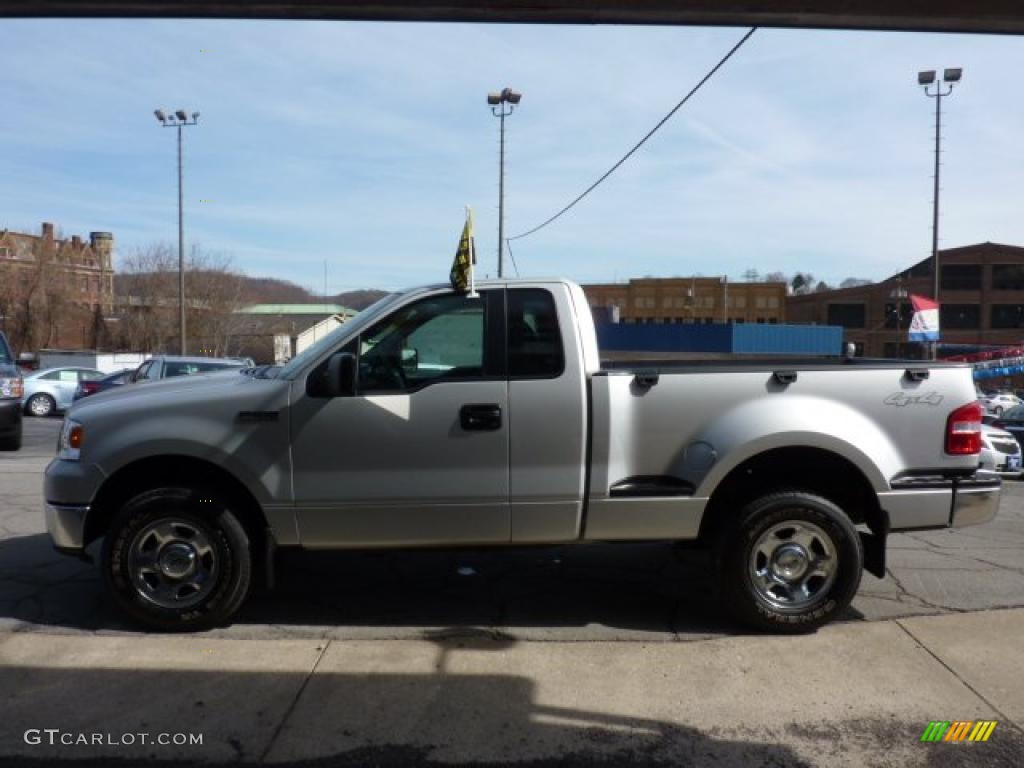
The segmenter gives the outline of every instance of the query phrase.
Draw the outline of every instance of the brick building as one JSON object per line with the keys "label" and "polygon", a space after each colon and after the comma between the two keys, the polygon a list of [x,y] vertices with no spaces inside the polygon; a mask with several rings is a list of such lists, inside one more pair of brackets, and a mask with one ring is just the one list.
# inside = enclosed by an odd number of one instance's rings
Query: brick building
{"label": "brick building", "polygon": [[633,279],[626,283],[584,285],[583,288],[592,308],[617,308],[619,322],[641,324],[680,324],[749,323],[780,324],[786,322],[786,299],[787,285],[783,282],[724,282],[719,277],[688,277],[684,278],[651,278]]}
{"label": "brick building", "polygon": [[32,351],[41,347],[92,347],[99,343],[104,318],[113,311],[113,236],[107,232],[92,232],[87,242],[77,235],[61,239],[56,237],[53,224],[44,221],[39,234],[16,232],[6,229],[0,230],[0,323],[18,351]]}
{"label": "brick building", "polygon": [[[940,251],[940,322],[942,343],[949,345],[1019,345],[1024,343],[1024,247],[986,242]],[[932,296],[934,282],[931,257],[883,281],[863,286],[787,297],[787,316],[790,323],[812,323],[844,326],[845,341],[854,343],[858,354],[870,357],[922,357],[925,345],[905,341],[912,313],[909,294]]]}

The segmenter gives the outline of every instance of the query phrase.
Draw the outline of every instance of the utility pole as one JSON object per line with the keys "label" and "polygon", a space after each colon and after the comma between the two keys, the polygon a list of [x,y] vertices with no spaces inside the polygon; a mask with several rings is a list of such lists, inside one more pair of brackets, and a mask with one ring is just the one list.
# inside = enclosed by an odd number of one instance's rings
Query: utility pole
{"label": "utility pole", "polygon": [[[934,175],[933,202],[932,253],[934,283],[933,288],[933,298],[940,307],[941,316],[940,291],[939,225],[941,131],[941,100],[952,93],[954,85],[962,79],[962,68],[947,68],[943,70],[942,81],[938,82],[936,70],[918,72],[918,82],[923,88],[925,95],[935,99]],[[932,360],[937,358],[938,340],[932,343]],[[948,86],[944,92],[942,86],[943,82]],[[934,91],[930,90],[931,85],[935,86]]]}
{"label": "utility pole", "polygon": [[519,104],[522,94],[506,87],[499,93],[488,93],[487,102],[491,107],[493,115],[499,117],[500,125],[499,181],[498,247],[497,251],[498,261],[498,277],[502,278],[504,274],[504,262],[503,257],[505,245],[504,236],[504,167],[505,145],[505,118],[514,111],[515,106]]}
{"label": "utility pole", "polygon": [[192,112],[190,122],[189,117],[185,110],[180,109],[172,113],[167,113],[158,109],[153,112],[163,127],[177,127],[178,193],[178,251],[179,273],[179,317],[180,355],[185,356],[187,347],[186,338],[185,272],[184,267],[183,185],[183,140],[182,131],[183,127],[196,125],[199,116],[199,112]]}

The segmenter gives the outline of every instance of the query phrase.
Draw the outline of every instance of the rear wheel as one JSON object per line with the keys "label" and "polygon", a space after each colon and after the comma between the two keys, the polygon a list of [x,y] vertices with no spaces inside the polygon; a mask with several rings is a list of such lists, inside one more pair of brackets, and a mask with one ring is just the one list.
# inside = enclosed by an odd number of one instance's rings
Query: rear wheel
{"label": "rear wheel", "polygon": [[842,612],[850,603],[859,587],[863,566],[863,554],[859,535],[847,515],[831,501],[816,495],[796,491],[771,494],[757,499],[746,506],[735,524],[721,540],[720,556],[727,606],[737,619],[756,628],[788,633],[807,632],[823,625]]}
{"label": "rear wheel", "polygon": [[44,417],[51,415],[56,409],[56,401],[49,395],[41,393],[37,393],[29,398],[26,404],[26,411],[33,416]]}
{"label": "rear wheel", "polygon": [[160,488],[134,497],[118,512],[104,542],[102,560],[105,582],[118,605],[137,622],[154,629],[184,631],[204,629],[225,623],[244,602],[250,587],[252,568],[248,537],[237,517],[217,495],[208,491],[185,488]]}

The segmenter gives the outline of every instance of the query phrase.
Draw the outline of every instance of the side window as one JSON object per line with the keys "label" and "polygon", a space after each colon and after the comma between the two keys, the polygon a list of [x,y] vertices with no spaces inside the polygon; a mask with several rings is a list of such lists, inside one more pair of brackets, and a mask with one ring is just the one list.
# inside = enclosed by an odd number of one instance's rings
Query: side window
{"label": "side window", "polygon": [[77,371],[72,369],[73,370],[63,370],[59,372],[59,380],[62,382],[68,382],[77,383],[78,379]]}
{"label": "side window", "polygon": [[153,363],[150,361],[142,364],[131,376],[131,381],[140,381],[145,379]]}
{"label": "side window", "polygon": [[422,300],[399,310],[360,336],[358,394],[381,392],[412,391],[433,381],[480,378],[484,375],[485,361],[486,307],[482,297],[471,298],[461,295],[445,295]]}
{"label": "side window", "polygon": [[80,370],[78,372],[80,381],[90,381],[102,378],[104,374],[98,371],[86,370]]}
{"label": "side window", "polygon": [[564,355],[554,300],[550,292],[540,289],[513,289],[508,292],[508,378],[556,378],[564,371]]}
{"label": "side window", "polygon": [[56,370],[39,377],[40,379],[45,380],[60,380],[62,375],[63,371]]}

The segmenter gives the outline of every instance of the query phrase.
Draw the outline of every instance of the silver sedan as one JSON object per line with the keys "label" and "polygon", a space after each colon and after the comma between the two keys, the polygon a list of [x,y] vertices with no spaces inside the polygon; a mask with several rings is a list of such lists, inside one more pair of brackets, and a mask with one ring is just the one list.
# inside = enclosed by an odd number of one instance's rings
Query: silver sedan
{"label": "silver sedan", "polygon": [[24,393],[22,401],[25,412],[29,415],[43,417],[65,410],[72,404],[74,394],[80,382],[101,378],[105,373],[95,369],[72,367],[62,367],[37,371],[24,377]]}

